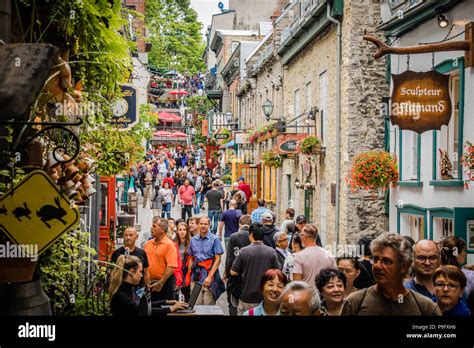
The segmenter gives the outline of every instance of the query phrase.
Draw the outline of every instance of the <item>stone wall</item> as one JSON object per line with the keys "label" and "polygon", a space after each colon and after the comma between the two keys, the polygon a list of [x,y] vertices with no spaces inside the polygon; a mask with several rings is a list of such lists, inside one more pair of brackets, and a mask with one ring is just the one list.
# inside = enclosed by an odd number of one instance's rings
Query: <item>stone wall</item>
{"label": "stone wall", "polygon": [[349,176],[353,157],[360,152],[371,150],[384,150],[384,123],[381,108],[381,97],[389,95],[389,86],[385,79],[386,63],[385,59],[374,60],[372,56],[374,50],[374,46],[361,38],[366,33],[382,37],[382,32],[378,32],[374,29],[381,21],[380,6],[370,0],[357,1],[353,0],[345,2],[342,32],[342,69],[341,73],[342,85],[341,132],[347,136],[342,137],[341,176],[341,184],[340,197],[341,201],[340,220],[340,241],[353,242],[357,241],[361,235],[381,233],[384,229],[386,221],[383,198],[374,197],[374,194],[365,192],[352,193],[343,179]]}

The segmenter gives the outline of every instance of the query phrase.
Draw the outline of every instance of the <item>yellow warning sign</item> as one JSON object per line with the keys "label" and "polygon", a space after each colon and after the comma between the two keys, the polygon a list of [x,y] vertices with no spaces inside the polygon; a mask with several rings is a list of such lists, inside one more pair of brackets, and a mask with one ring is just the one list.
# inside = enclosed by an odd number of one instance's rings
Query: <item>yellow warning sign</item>
{"label": "yellow warning sign", "polygon": [[46,174],[45,172],[38,170],[30,173],[24,180],[3,196],[0,200],[0,228],[14,243],[25,245],[37,245],[38,255],[39,255],[49,248],[54,242],[58,238],[65,232],[73,227],[79,219],[79,213],[77,209],[71,208],[69,200],[65,198],[56,186]]}

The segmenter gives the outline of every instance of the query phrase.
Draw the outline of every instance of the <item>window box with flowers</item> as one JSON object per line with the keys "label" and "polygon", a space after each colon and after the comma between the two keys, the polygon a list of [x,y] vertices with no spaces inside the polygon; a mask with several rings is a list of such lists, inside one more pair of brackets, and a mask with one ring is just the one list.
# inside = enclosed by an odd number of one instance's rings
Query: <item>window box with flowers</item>
{"label": "window box with flowers", "polygon": [[282,166],[283,158],[283,156],[281,155],[276,154],[272,151],[266,151],[262,153],[261,158],[266,166],[273,167],[277,168]]}
{"label": "window box with flowers", "polygon": [[318,154],[320,154],[322,150],[321,145],[319,139],[315,136],[308,136],[301,140],[299,145],[300,147],[300,152],[305,155]]}
{"label": "window box with flowers", "polygon": [[258,143],[274,137],[278,134],[278,132],[276,126],[276,122],[270,122],[258,128],[249,131],[248,135],[249,137],[249,142],[252,144],[257,142]]}
{"label": "window box with flowers", "polygon": [[464,183],[466,189],[469,189],[469,186],[470,182],[474,181],[474,145],[470,141],[466,141],[465,144],[465,150],[462,157],[462,162],[466,169],[466,178],[467,178]]}
{"label": "window box with flowers", "polygon": [[389,153],[384,151],[371,151],[358,154],[354,159],[351,171],[350,184],[351,189],[353,192],[359,189],[370,190],[378,190],[380,196],[385,191],[386,191],[390,184],[395,185],[398,180],[399,176],[398,168],[396,158]]}

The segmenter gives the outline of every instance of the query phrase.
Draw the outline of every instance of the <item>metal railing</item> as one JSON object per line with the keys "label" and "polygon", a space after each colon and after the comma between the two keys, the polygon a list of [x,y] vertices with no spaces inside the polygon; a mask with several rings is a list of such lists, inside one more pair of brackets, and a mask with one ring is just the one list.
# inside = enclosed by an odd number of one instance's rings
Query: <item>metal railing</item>
{"label": "metal railing", "polygon": [[292,33],[301,23],[305,21],[307,16],[316,8],[327,2],[324,0],[296,0],[286,9],[278,19],[275,24],[277,25],[287,23],[283,28],[281,34],[280,40],[280,44],[284,43]]}
{"label": "metal railing", "polygon": [[273,54],[275,46],[271,41],[264,49],[256,60],[251,69],[253,73],[257,73],[260,68],[267,60],[272,54]]}

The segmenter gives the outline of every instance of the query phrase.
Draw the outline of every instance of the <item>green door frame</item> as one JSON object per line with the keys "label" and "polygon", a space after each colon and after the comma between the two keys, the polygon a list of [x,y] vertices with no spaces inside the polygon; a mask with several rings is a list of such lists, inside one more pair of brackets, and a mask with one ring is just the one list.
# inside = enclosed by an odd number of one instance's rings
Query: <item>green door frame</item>
{"label": "green door frame", "polygon": [[465,240],[467,244],[468,248],[467,249],[467,253],[474,254],[474,249],[469,250],[469,245],[468,232],[466,228],[466,224],[467,220],[474,220],[474,207],[459,207],[454,209],[454,231],[455,235]]}
{"label": "green door frame", "polygon": [[440,207],[438,208],[431,208],[429,209],[430,217],[430,225],[428,239],[429,239],[433,240],[434,236],[433,225],[433,219],[436,217],[452,219],[454,224],[454,210],[450,208],[444,207]]}

